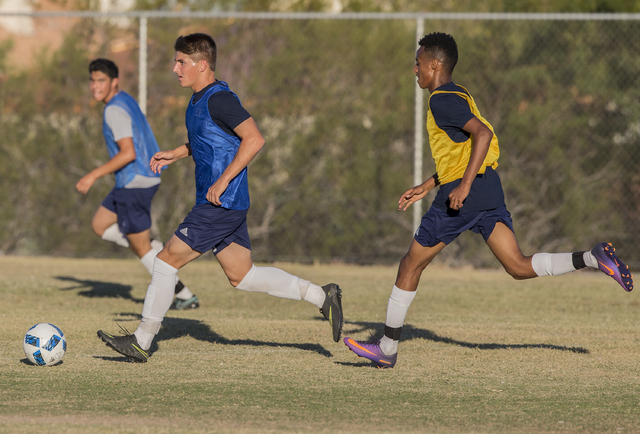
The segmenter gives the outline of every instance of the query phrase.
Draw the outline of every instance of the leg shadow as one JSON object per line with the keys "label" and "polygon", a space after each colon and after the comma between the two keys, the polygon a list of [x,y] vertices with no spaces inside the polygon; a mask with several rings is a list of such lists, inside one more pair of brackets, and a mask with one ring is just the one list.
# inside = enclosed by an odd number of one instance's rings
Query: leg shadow
{"label": "leg shadow", "polygon": [[[509,344],[487,343],[479,343],[467,342],[447,337],[441,336],[429,330],[417,328],[409,324],[404,324],[402,332],[402,341],[417,339],[422,339],[469,348],[484,350],[517,349],[538,348],[572,352],[580,354],[589,354],[590,350],[580,347],[569,347],[543,343],[525,344]],[[350,333],[358,333],[368,331],[374,336],[382,336],[384,333],[384,324],[369,322],[349,322],[345,321],[345,325],[353,326],[347,331]]]}
{"label": "leg shadow", "polygon": [[[176,339],[185,336],[191,337],[199,341],[224,345],[256,346],[293,348],[305,351],[309,351],[317,353],[325,357],[333,357],[332,353],[324,348],[322,345],[310,343],[287,343],[271,342],[248,339],[228,339],[212,330],[210,326],[199,320],[169,317],[165,317],[160,330],[150,349],[151,354],[158,350],[158,342]],[[139,321],[141,318],[141,314],[127,313],[120,313],[115,322]],[[130,330],[128,331],[132,332],[136,329]]]}
{"label": "leg shadow", "polygon": [[130,300],[136,303],[142,303],[144,299],[133,298],[131,294],[132,286],[115,283],[90,280],[83,280],[68,276],[56,276],[55,278],[61,281],[67,282],[71,282],[72,286],[61,288],[61,290],[65,290],[86,289],[77,293],[79,295],[91,298],[97,297],[102,298],[121,298]]}

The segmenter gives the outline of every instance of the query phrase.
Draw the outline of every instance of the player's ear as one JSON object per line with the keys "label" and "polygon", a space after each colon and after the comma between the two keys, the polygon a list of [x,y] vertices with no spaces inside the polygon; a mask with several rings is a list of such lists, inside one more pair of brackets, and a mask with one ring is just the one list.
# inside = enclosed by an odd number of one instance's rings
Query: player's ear
{"label": "player's ear", "polygon": [[117,77],[112,79],[111,86],[113,89],[117,89],[119,85],[119,78]]}
{"label": "player's ear", "polygon": [[199,70],[200,72],[204,72],[208,70],[209,69],[209,65],[207,61],[203,59],[203,60],[200,61],[200,65]]}
{"label": "player's ear", "polygon": [[437,59],[433,58],[432,60],[431,58],[430,65],[431,69],[435,71],[438,67],[439,63],[441,66],[441,62]]}

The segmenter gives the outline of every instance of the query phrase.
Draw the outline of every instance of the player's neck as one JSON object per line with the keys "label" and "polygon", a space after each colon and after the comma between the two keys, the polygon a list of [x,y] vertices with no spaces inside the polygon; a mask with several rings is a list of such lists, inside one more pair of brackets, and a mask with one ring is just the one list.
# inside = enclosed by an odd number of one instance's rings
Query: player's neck
{"label": "player's neck", "polygon": [[208,73],[202,75],[198,81],[191,87],[194,93],[196,93],[202,90],[203,89],[216,81],[214,72],[213,71],[209,71]]}
{"label": "player's neck", "polygon": [[119,88],[117,87],[111,91],[103,101],[102,101],[105,105],[109,103],[109,102],[113,97],[119,93]]}
{"label": "player's neck", "polygon": [[452,82],[452,78],[450,74],[446,74],[448,75],[444,75],[436,76],[429,87],[428,88],[430,92],[432,92],[438,88],[444,85]]}

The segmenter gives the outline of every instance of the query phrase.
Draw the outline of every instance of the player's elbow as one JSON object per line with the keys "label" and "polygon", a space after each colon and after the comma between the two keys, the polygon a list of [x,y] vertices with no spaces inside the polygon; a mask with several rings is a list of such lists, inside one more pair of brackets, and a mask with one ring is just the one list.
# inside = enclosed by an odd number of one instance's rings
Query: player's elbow
{"label": "player's elbow", "polygon": [[263,136],[261,135],[260,135],[254,139],[254,146],[257,151],[260,151],[263,147],[265,143],[265,140]]}
{"label": "player's elbow", "polygon": [[128,150],[130,149],[126,150],[121,150],[120,154],[121,154],[124,161],[128,164],[136,160],[136,155],[135,150],[132,149]]}
{"label": "player's elbow", "polygon": [[492,130],[485,126],[477,135],[477,140],[489,144],[493,138],[494,134]]}

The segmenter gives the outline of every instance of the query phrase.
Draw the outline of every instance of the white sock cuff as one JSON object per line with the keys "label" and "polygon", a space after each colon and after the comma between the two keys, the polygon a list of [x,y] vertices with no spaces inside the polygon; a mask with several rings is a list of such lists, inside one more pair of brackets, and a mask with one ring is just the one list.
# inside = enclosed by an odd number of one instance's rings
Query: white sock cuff
{"label": "white sock cuff", "polygon": [[113,242],[123,247],[129,247],[129,243],[127,238],[123,235],[119,228],[117,223],[114,223],[106,229],[103,234],[101,238],[107,241]]}
{"label": "white sock cuff", "polygon": [[385,323],[386,326],[393,328],[402,327],[408,310],[412,301],[415,297],[417,291],[405,291],[394,285],[393,289],[388,301],[387,312]]}
{"label": "white sock cuff", "polygon": [[252,285],[253,280],[257,272],[257,268],[254,263],[251,268],[243,278],[241,282],[235,288],[247,291],[251,291]]}
{"label": "white sock cuff", "polygon": [[156,257],[159,252],[160,251],[152,248],[144,255],[140,258],[140,260],[142,264],[152,276],[153,273],[154,261]]}
{"label": "white sock cuff", "polygon": [[289,299],[297,300],[301,300],[299,282],[299,278],[280,269],[272,267],[257,267],[253,264],[252,267],[242,280],[237,286],[237,288],[245,291],[266,293],[272,296]]}
{"label": "white sock cuff", "polygon": [[163,275],[167,275],[176,274],[178,273],[178,269],[172,266],[160,259],[156,256],[154,260],[154,263],[153,267],[154,273],[158,272]]}
{"label": "white sock cuff", "polygon": [[394,285],[392,292],[390,296],[390,300],[392,300],[399,305],[404,307],[408,307],[412,302],[416,295],[417,291],[406,291],[401,289]]}
{"label": "white sock cuff", "polygon": [[573,263],[572,253],[558,253],[554,254],[544,253],[537,253],[532,256],[531,262],[534,272],[539,276],[548,276],[550,275],[555,276],[565,274],[576,270]]}

